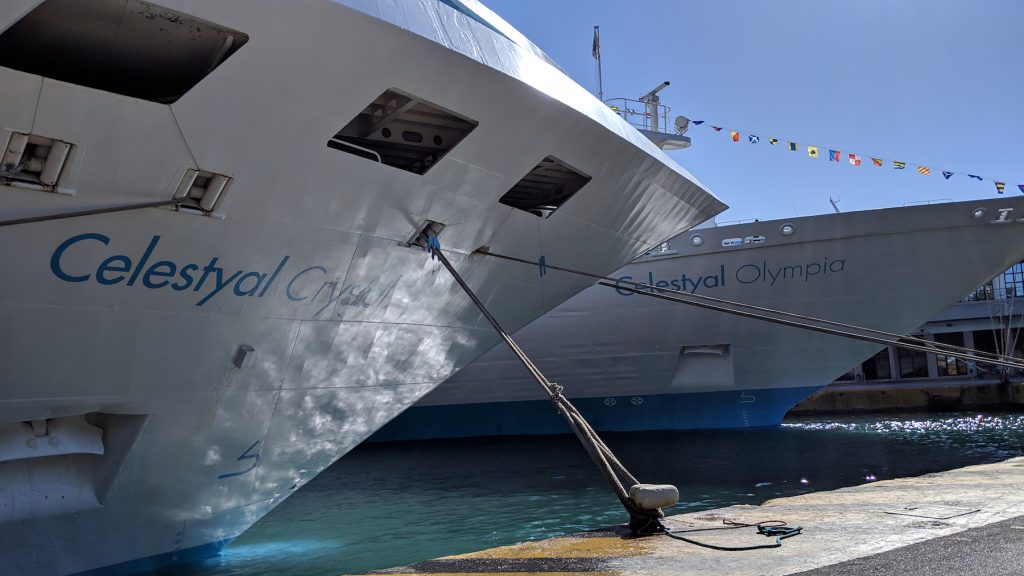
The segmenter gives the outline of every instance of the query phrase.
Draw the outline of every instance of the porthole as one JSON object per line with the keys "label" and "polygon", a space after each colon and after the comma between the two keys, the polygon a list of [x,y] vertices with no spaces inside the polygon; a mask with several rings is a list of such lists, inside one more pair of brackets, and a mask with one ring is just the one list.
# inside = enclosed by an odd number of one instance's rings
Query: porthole
{"label": "porthole", "polygon": [[973,217],[976,219],[981,219],[985,217],[986,213],[985,209],[983,208],[976,208],[973,213]]}
{"label": "porthole", "polygon": [[780,233],[784,236],[790,236],[794,234],[795,230],[794,225],[787,223],[780,226]]}
{"label": "porthole", "polygon": [[695,234],[691,236],[690,241],[691,245],[696,246],[701,246],[704,242],[703,237],[699,234]]}
{"label": "porthole", "polygon": [[392,133],[390,129],[385,127],[381,131],[381,135],[385,138],[390,138],[392,134]]}

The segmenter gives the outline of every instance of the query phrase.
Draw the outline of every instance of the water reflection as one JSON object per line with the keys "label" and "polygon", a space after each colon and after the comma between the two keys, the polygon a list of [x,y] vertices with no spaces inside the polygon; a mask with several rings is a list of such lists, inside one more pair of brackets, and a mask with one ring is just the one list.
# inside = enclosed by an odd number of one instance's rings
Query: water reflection
{"label": "water reflection", "polygon": [[[625,519],[618,503],[603,484],[589,460],[571,437],[460,440],[360,446],[308,484],[237,540],[220,560],[176,573],[198,576],[254,574],[331,574],[365,570],[619,523]],[[774,429],[727,431],[691,431],[606,435],[607,442],[642,481],[676,483],[683,502],[669,513],[687,512],[740,503],[756,504],[772,498],[939,471],[973,464],[997,461],[1024,453],[1024,414],[974,415],[958,414],[943,416],[817,419],[795,421]]]}

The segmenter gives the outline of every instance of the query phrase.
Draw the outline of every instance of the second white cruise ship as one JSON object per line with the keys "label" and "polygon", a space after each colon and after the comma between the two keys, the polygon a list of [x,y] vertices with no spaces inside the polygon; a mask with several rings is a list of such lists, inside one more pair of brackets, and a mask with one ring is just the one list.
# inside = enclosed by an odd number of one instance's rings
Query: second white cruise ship
{"label": "second white cruise ship", "polygon": [[[619,287],[592,286],[515,334],[516,341],[552,381],[558,382],[596,430],[623,431],[770,426],[779,424],[790,407],[880,350],[880,345],[651,298],[626,290],[631,282],[702,295],[900,334],[912,331],[1023,256],[1024,198],[1018,197],[853,212],[694,229],[614,273]],[[568,427],[548,409],[548,400],[505,348],[500,345],[458,373],[374,435],[376,441],[447,437],[568,433]]]}

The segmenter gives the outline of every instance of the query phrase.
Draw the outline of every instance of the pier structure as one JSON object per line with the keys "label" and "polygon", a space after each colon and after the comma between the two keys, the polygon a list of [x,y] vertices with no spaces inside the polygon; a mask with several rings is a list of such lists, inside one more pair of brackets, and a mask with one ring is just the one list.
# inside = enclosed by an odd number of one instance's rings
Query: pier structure
{"label": "pier structure", "polygon": [[665,536],[632,537],[625,525],[443,558],[376,572],[387,574],[597,574],[634,575],[727,574],[734,576],[840,576],[858,574],[955,574],[1016,575],[1024,572],[1024,456],[993,464],[979,465],[917,477],[878,481],[841,489],[770,500],[759,506],[743,505],[671,516],[665,522],[670,530],[721,548],[760,545],[770,541],[751,528],[691,532],[701,528],[720,528],[728,521],[748,524],[776,519],[804,529],[801,535],[784,540],[780,548],[735,552],[715,550],[675,540]]}

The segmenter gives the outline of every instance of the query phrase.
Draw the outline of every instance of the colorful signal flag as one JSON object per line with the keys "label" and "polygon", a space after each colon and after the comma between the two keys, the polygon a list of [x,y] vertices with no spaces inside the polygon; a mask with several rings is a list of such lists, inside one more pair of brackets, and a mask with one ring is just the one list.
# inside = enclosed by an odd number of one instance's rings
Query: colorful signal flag
{"label": "colorful signal flag", "polygon": [[1005,189],[1005,183],[996,181],[997,182],[994,182],[998,194],[1003,194]]}
{"label": "colorful signal flag", "polygon": [[969,177],[977,180],[981,181],[984,179],[980,176],[971,174],[968,174]]}
{"label": "colorful signal flag", "polygon": [[942,171],[942,174],[946,180],[950,179],[951,177],[954,173],[949,171]]}
{"label": "colorful signal flag", "polygon": [[759,137],[755,135],[748,135],[748,140],[750,144],[757,144],[759,141]]}
{"label": "colorful signal flag", "polygon": [[798,143],[793,142],[789,142],[789,150],[794,152],[799,150],[799,146]]}
{"label": "colorful signal flag", "polygon": [[874,158],[872,157],[871,159],[875,167],[882,167],[883,165],[883,160],[878,158]]}
{"label": "colorful signal flag", "polygon": [[807,152],[809,157],[813,158],[817,158],[818,156],[818,148],[815,146],[807,146]]}
{"label": "colorful signal flag", "polygon": [[775,138],[769,138],[769,142],[771,145],[775,145],[778,144],[779,140]]}
{"label": "colorful signal flag", "polygon": [[733,142],[737,142],[739,141],[739,137],[740,135],[738,131],[731,131],[730,135]]}
{"label": "colorful signal flag", "polygon": [[840,160],[840,151],[836,150],[831,150],[830,148],[829,153],[829,157],[830,161],[837,162],[841,161]]}
{"label": "colorful signal flag", "polygon": [[924,166],[918,166],[916,171],[923,175],[930,175],[931,172],[930,169]]}
{"label": "colorful signal flag", "polygon": [[906,166],[905,162],[897,161],[893,161],[893,168],[896,169],[905,169],[905,165]]}
{"label": "colorful signal flag", "polygon": [[851,153],[849,155],[849,163],[854,166],[860,166],[861,164],[861,160],[860,158],[857,154]]}

